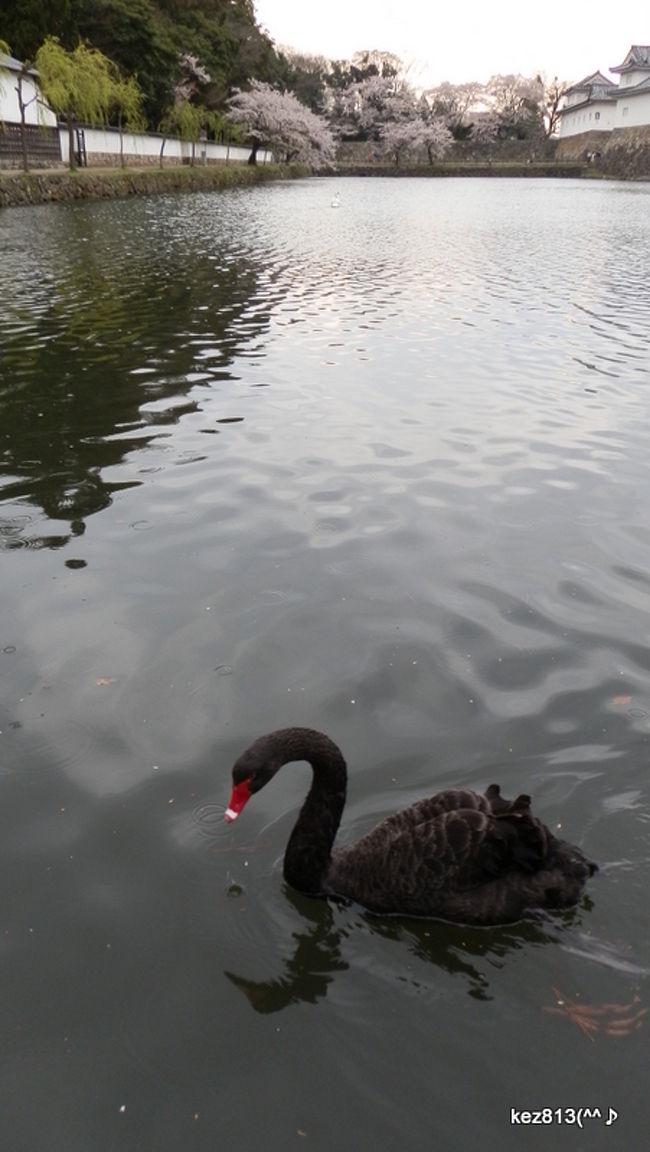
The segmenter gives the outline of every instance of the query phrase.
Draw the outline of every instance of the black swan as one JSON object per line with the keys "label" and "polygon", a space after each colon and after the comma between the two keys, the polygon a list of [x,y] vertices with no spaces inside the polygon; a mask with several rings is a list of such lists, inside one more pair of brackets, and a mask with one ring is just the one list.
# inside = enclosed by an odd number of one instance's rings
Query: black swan
{"label": "black swan", "polygon": [[263,788],[286,762],[309,761],[314,772],[311,787],[290,837],[284,857],[284,877],[291,886],[304,893],[352,899],[374,912],[438,918],[467,924],[488,925],[516,921],[531,909],[568,907],[576,903],[587,879],[598,869],[577,847],[556,838],[532,812],[527,794],[510,801],[501,798],[499,786],[491,784],[484,795],[467,789],[450,789],[419,801],[385,820],[360,840],[331,851],[346,799],[347,765],[337,745],[323,733],[307,728],[285,728],[258,738],[237,760],[232,770],[233,788],[225,819],[235,820],[252,794]]}

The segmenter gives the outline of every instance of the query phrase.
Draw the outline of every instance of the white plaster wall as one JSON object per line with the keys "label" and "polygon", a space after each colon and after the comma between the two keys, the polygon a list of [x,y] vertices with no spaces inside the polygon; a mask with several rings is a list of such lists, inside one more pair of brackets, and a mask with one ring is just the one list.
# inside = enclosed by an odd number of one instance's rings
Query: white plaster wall
{"label": "white plaster wall", "polygon": [[621,74],[619,82],[619,87],[623,88],[635,85],[643,81],[648,75],[648,69],[636,69],[622,74]]}
{"label": "white plaster wall", "polygon": [[[57,123],[56,116],[44,101],[32,78],[24,77],[22,86],[23,94],[23,102],[28,105],[25,111],[25,121],[29,124],[56,127]],[[17,75],[14,71],[4,68],[0,65],[0,121],[20,123],[21,119],[17,89]]]}
{"label": "white plaster wall", "polygon": [[615,127],[632,127],[650,125],[650,90],[647,94],[637,95],[626,99],[623,93],[616,102],[616,110]]}
{"label": "white plaster wall", "polygon": [[[117,129],[84,127],[86,151],[90,160],[93,154],[120,156],[120,135]],[[125,156],[146,159],[159,156],[163,139],[162,135],[123,132],[123,147]],[[204,150],[208,161],[230,161],[246,162],[250,154],[250,148],[223,145],[212,142],[196,142],[194,151],[195,163],[200,164]],[[163,159],[180,161],[184,159],[190,161],[192,154],[192,144],[175,137],[167,137],[164,142]],[[69,136],[67,127],[60,125],[60,133],[62,157],[67,164],[69,158]],[[270,162],[272,158],[271,153],[261,150],[258,154],[258,163]]]}
{"label": "white plaster wall", "polygon": [[[573,113],[568,111],[563,114],[560,125],[560,138],[564,138],[581,133],[594,130],[607,131],[617,126],[616,105],[612,102],[602,101],[593,103]],[[599,113],[598,118],[595,113]]]}

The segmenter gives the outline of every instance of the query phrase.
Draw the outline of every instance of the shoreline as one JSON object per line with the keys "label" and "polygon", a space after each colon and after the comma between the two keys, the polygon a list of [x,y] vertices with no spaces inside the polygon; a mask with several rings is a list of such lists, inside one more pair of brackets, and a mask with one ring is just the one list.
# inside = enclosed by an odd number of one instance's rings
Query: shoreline
{"label": "shoreline", "polygon": [[152,195],[175,191],[186,191],[190,192],[250,186],[275,180],[300,178],[311,174],[310,169],[303,165],[274,165],[221,164],[208,166],[175,165],[167,167],[84,168],[73,171],[59,168],[29,172],[10,170],[0,170],[0,209],[46,203],[96,199],[126,198],[139,195]]}
{"label": "shoreline", "polygon": [[595,175],[594,169],[585,163],[566,161],[561,163],[553,162],[528,163],[524,162],[457,162],[451,161],[430,165],[404,166],[372,164],[353,164],[339,165],[334,172],[315,173],[321,175],[370,177],[376,176],[387,177],[416,177],[420,178],[479,177],[502,178],[506,177],[525,178],[537,177],[546,178],[590,178]]}
{"label": "shoreline", "polygon": [[426,179],[462,178],[575,179],[626,179],[631,183],[649,178],[641,176],[624,177],[603,171],[583,162],[530,162],[452,162],[421,166],[403,166],[372,164],[339,164],[336,168],[313,171],[306,165],[275,165],[220,164],[207,166],[173,165],[164,167],[84,168],[73,171],[63,168],[30,171],[0,170],[0,209],[48,203],[68,203],[81,200],[128,198],[133,196],[162,194],[176,191],[197,192],[251,186],[266,182],[309,177],[419,178]]}

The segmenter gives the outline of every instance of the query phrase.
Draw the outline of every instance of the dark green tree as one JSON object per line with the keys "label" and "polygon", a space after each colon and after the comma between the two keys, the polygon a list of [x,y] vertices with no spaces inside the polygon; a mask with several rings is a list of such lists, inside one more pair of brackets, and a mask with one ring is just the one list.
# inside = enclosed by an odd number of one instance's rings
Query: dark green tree
{"label": "dark green tree", "polygon": [[3,37],[11,46],[13,55],[23,61],[33,60],[40,45],[48,35],[56,35],[64,47],[69,48],[75,47],[79,37],[77,25],[77,15],[81,0],[0,0],[0,28]]}
{"label": "dark green tree", "polygon": [[326,58],[286,49],[279,58],[283,74],[278,78],[283,89],[292,91],[296,97],[316,114],[322,114],[326,107],[326,88],[330,64]]}
{"label": "dark green tree", "polygon": [[135,75],[143,95],[144,115],[151,126],[157,124],[171,100],[176,67],[177,53],[173,40],[155,18],[156,5],[147,0],[76,0],[79,5],[78,28],[80,36],[116,63],[124,75]]}
{"label": "dark green tree", "polygon": [[183,55],[195,56],[211,77],[191,101],[209,112],[223,111],[232,89],[244,87],[253,78],[284,87],[294,81],[302,83],[301,97],[311,108],[319,101],[312,77],[288,76],[286,61],[282,60],[269,36],[258,25],[252,0],[0,0],[0,31],[20,60],[33,60],[46,37],[56,37],[63,48],[73,52],[82,41],[115,62],[124,76],[134,76],[143,94],[143,108],[149,128],[155,128],[175,106],[175,88],[182,77],[177,63]]}

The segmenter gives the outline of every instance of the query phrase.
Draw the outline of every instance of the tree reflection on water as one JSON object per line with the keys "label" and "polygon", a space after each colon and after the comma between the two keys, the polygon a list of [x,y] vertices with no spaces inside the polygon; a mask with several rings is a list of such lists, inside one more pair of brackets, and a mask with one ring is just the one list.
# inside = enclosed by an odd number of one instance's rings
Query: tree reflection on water
{"label": "tree reflection on water", "polygon": [[[0,428],[0,490],[13,509],[0,522],[0,532],[7,547],[59,548],[84,532],[88,517],[110,506],[116,491],[138,485],[141,480],[111,480],[104,475],[136,448],[142,449],[162,434],[159,427],[172,425],[199,406],[189,397],[197,377],[224,379],[241,340],[266,327],[266,311],[257,306],[244,326],[241,321],[257,288],[256,265],[243,254],[215,265],[214,253],[189,252],[182,244],[161,246],[154,262],[150,259],[152,236],[129,225],[129,217],[106,219],[115,206],[84,205],[82,209],[59,210],[50,220],[42,257],[51,263],[50,271],[38,267],[38,246],[29,234],[29,215],[16,213],[15,245],[28,265],[19,269],[17,284],[7,273],[0,283]],[[33,516],[16,513],[16,504],[39,509],[50,522],[47,532],[33,533]]]}

